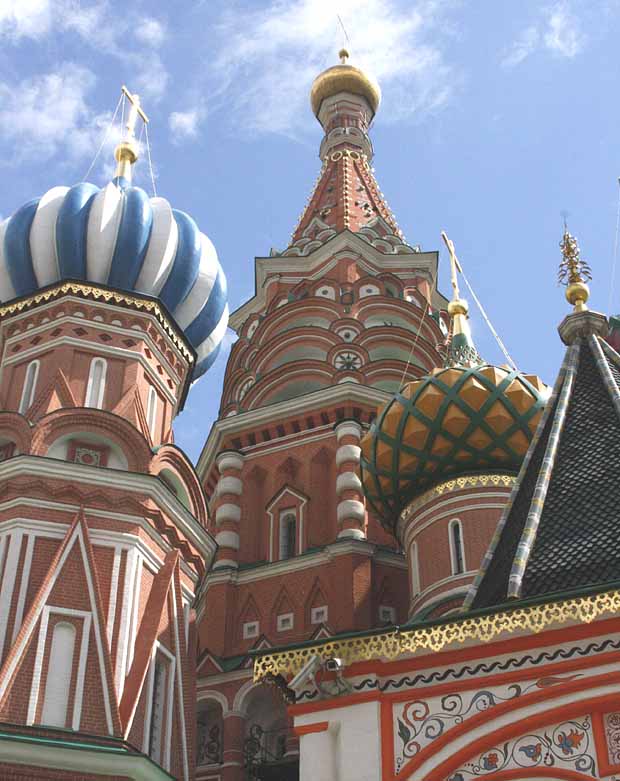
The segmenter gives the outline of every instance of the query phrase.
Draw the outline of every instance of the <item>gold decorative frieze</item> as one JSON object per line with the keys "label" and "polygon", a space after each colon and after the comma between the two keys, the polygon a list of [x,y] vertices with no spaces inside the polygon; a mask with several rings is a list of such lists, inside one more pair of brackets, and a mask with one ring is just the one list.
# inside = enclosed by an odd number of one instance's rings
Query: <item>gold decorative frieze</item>
{"label": "gold decorative frieze", "polygon": [[403,511],[400,518],[401,522],[406,522],[412,515],[417,510],[438,496],[467,488],[476,487],[499,487],[512,488],[516,479],[514,476],[503,474],[481,474],[455,478],[438,484],[421,495],[411,502]]}
{"label": "gold decorative frieze", "polygon": [[64,282],[58,285],[45,289],[27,297],[22,298],[0,306],[0,319],[16,314],[43,303],[47,303],[56,299],[65,294],[71,294],[106,303],[126,305],[140,311],[146,312],[154,316],[178,349],[191,365],[194,361],[194,357],[184,340],[173,326],[159,303],[155,300],[134,296],[127,293],[78,282]]}
{"label": "gold decorative frieze", "polygon": [[500,635],[520,632],[533,634],[564,623],[590,623],[603,616],[617,614],[620,610],[620,589],[603,593],[506,610],[489,615],[467,617],[432,626],[421,626],[405,630],[395,629],[381,633],[332,640],[298,648],[282,650],[259,656],[254,661],[254,680],[258,681],[268,675],[281,675],[285,677],[295,675],[315,654],[324,659],[335,657],[342,659],[344,666],[357,662],[380,660],[392,660],[424,650],[437,652],[451,645],[472,642],[484,643],[497,639]]}

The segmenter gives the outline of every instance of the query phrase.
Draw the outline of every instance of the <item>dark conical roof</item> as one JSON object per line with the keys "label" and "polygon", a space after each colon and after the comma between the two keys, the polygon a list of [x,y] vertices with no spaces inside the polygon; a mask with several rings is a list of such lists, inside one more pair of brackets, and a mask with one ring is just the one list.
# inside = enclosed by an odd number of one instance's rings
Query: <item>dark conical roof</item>
{"label": "dark conical roof", "polygon": [[526,599],[552,593],[599,585],[619,579],[620,573],[620,374],[620,355],[601,338],[603,318],[592,312],[570,317],[589,321],[593,328],[573,329],[571,341],[550,402],[523,465],[511,497],[466,603],[471,608],[483,608],[501,604],[512,598]]}

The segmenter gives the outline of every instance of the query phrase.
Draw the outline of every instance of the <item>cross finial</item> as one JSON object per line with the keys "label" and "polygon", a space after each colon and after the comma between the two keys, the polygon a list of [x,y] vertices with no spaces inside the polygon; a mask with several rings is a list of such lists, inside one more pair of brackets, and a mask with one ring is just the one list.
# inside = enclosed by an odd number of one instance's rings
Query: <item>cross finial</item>
{"label": "cross finial", "polygon": [[115,150],[115,157],[117,161],[117,167],[115,175],[116,179],[128,183],[131,181],[132,165],[138,160],[138,146],[135,139],[135,131],[138,118],[139,116],[146,125],[149,121],[147,116],[141,107],[140,98],[138,94],[132,94],[124,84],[121,89],[123,95],[130,104],[130,109],[125,127],[126,131],[125,137],[117,146]]}
{"label": "cross finial", "polygon": [[448,250],[450,256],[451,274],[451,282],[453,290],[453,301],[460,301],[460,293],[458,283],[457,271],[462,273],[459,261],[456,255],[453,242],[448,237],[444,230],[442,231],[441,236]]}
{"label": "cross finial", "polygon": [[574,307],[574,311],[582,311],[587,309],[586,303],[589,297],[589,289],[587,284],[592,278],[591,270],[588,263],[581,258],[579,246],[576,238],[570,234],[565,219],[563,236],[560,246],[563,255],[558,274],[558,281],[566,286],[566,298]]}

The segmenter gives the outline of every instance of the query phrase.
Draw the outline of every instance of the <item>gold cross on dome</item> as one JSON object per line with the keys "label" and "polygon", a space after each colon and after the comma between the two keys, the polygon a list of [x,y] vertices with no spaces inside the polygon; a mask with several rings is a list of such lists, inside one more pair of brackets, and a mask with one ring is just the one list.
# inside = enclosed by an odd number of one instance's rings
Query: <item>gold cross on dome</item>
{"label": "gold cross on dome", "polygon": [[137,122],[138,116],[140,116],[146,125],[150,121],[141,107],[140,95],[136,94],[132,94],[124,84],[121,89],[122,93],[130,103],[130,109],[126,125],[129,137],[131,138],[135,137],[135,129]]}
{"label": "gold cross on dome", "polygon": [[115,158],[117,161],[117,165],[115,177],[129,182],[131,181],[132,165],[138,160],[138,145],[135,139],[135,130],[138,118],[139,116],[146,125],[150,121],[141,107],[139,94],[132,94],[124,84],[121,89],[123,95],[130,104],[130,109],[125,127],[127,132],[125,136],[117,146],[115,150]]}
{"label": "gold cross on dome", "polygon": [[451,282],[453,290],[453,300],[460,300],[460,293],[458,283],[457,271],[462,274],[462,270],[460,264],[456,255],[453,242],[449,239],[445,231],[441,231],[441,236],[447,248],[450,255],[451,275]]}

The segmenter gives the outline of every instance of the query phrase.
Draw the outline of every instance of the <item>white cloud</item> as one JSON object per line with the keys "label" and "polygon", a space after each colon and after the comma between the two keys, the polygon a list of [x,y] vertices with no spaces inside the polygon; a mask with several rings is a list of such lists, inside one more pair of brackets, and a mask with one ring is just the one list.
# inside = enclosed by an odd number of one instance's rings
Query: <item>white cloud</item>
{"label": "white cloud", "polygon": [[308,94],[311,82],[320,71],[337,61],[336,55],[343,42],[336,14],[344,20],[350,40],[351,63],[360,65],[379,80],[387,106],[382,118],[410,117],[440,108],[448,101],[457,79],[445,60],[441,47],[445,11],[453,4],[447,0],[422,0],[412,8],[408,3],[401,7],[393,0],[364,0],[362,14],[359,0],[272,0],[261,10],[236,12],[229,9],[219,23],[218,38],[224,43],[215,56],[211,99],[216,107],[219,101],[231,105],[246,127],[260,131],[291,132],[309,121]]}
{"label": "white cloud", "polygon": [[166,31],[163,24],[159,21],[151,17],[145,17],[138,20],[134,30],[134,35],[140,41],[152,47],[156,47],[161,45],[165,39],[166,35]]}
{"label": "white cloud", "polygon": [[4,35],[16,38],[26,37],[37,38],[47,33],[51,24],[51,13],[50,0],[0,0],[0,36]]}
{"label": "white cloud", "polygon": [[11,163],[26,158],[45,160],[61,152],[67,159],[76,160],[92,155],[101,142],[101,138],[110,119],[109,115],[93,115],[86,105],[87,94],[94,88],[96,78],[89,69],[70,63],[65,63],[55,71],[12,85],[0,81],[0,134],[14,144],[15,156]]}
{"label": "white cloud", "polygon": [[170,129],[173,134],[173,140],[177,139],[192,138],[196,137],[201,123],[204,118],[205,114],[204,110],[197,108],[182,112],[172,112],[169,117],[168,123]]}
{"label": "white cloud", "polygon": [[545,9],[537,23],[527,27],[516,40],[503,59],[502,64],[508,67],[516,66],[536,51],[546,51],[565,58],[573,58],[583,49],[585,38],[578,18],[570,9],[568,2],[562,0]]}
{"label": "white cloud", "polygon": [[[169,83],[169,74],[157,50],[166,37],[167,32],[164,23],[150,16],[137,16],[131,13],[119,15],[110,5],[109,0],[93,0],[87,4],[77,0],[0,0],[0,39],[5,36],[9,41],[16,42],[25,37],[36,38],[55,33],[74,34],[101,54],[114,57],[132,68],[134,83],[130,85],[133,90],[141,92],[153,102],[161,99]],[[130,36],[133,45],[128,48],[126,44]]]}
{"label": "white cloud", "polygon": [[583,49],[584,39],[577,17],[571,13],[566,3],[558,3],[552,10],[548,18],[547,28],[544,35],[545,46],[551,51],[564,57],[573,58]]}

